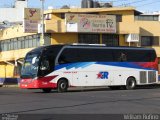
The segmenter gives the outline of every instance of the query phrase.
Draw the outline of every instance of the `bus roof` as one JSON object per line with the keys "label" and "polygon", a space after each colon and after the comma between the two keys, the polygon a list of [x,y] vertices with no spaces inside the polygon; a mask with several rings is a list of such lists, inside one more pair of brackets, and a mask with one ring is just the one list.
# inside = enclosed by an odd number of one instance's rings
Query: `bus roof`
{"label": "bus roof", "polygon": [[77,45],[69,44],[62,44],[64,45],[60,44],[56,44],[58,45],[53,45],[41,46],[30,51],[31,52],[37,52],[35,51],[39,52],[43,51],[45,49],[51,49],[55,46],[62,48],[63,47],[68,47],[66,48],[71,47],[71,48],[74,47],[74,48],[77,47],[92,48],[92,47],[95,48],[100,48],[115,49],[122,49],[126,50],[124,49],[137,50],[155,50],[152,48],[148,48],[140,47],[136,47],[122,46],[109,46],[98,44],[100,45],[96,44],[91,44],[93,45],[89,44],[75,44]]}

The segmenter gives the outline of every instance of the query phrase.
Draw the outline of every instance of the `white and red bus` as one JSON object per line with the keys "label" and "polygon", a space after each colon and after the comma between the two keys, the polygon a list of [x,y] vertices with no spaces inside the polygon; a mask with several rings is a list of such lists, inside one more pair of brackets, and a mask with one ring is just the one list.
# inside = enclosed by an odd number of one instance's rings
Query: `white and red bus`
{"label": "white and red bus", "polygon": [[151,48],[127,47],[111,47],[96,45],[51,45],[49,46],[43,46],[32,50],[32,51],[28,52],[24,60],[24,64],[21,73],[21,77],[20,88],[33,89],[41,89],[45,92],[49,92],[53,89],[57,89],[59,92],[63,92],[67,91],[68,87],[85,86],[107,86],[113,89],[120,87],[118,86],[122,86],[128,89],[134,89],[138,85],[143,85],[154,84],[158,82],[158,60],[156,56],[155,50]]}

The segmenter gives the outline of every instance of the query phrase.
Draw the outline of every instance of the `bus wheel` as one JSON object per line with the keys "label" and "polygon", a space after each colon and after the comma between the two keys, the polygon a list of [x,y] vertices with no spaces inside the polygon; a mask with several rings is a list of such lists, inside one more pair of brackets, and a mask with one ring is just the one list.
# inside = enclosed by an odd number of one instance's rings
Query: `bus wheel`
{"label": "bus wheel", "polygon": [[58,91],[59,92],[66,92],[68,88],[68,81],[65,79],[60,79],[58,82],[58,87],[57,85]]}
{"label": "bus wheel", "polygon": [[46,88],[42,89],[44,93],[50,93],[52,89],[50,88]]}
{"label": "bus wheel", "polygon": [[135,78],[131,77],[130,76],[127,80],[126,85],[126,89],[129,90],[135,89],[136,85],[136,81]]}

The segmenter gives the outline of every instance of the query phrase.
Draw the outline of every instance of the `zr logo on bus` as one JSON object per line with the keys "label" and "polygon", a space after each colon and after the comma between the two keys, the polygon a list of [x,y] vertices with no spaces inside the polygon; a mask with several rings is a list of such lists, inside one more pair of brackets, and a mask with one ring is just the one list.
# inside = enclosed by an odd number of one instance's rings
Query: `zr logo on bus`
{"label": "zr logo on bus", "polygon": [[99,72],[97,75],[97,79],[108,79],[108,77],[109,73],[107,72]]}

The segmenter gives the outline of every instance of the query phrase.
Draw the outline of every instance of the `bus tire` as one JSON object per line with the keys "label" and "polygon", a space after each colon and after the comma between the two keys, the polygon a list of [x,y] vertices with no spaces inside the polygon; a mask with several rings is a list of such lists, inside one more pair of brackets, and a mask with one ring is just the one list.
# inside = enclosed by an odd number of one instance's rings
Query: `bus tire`
{"label": "bus tire", "polygon": [[41,90],[45,93],[50,93],[52,89],[50,88],[45,88]]}
{"label": "bus tire", "polygon": [[68,81],[65,79],[61,79],[59,80],[57,86],[58,84],[57,89],[58,87],[58,92],[66,92],[68,88]]}
{"label": "bus tire", "polygon": [[134,77],[129,77],[126,82],[126,89],[128,90],[132,90],[136,88],[136,81]]}

